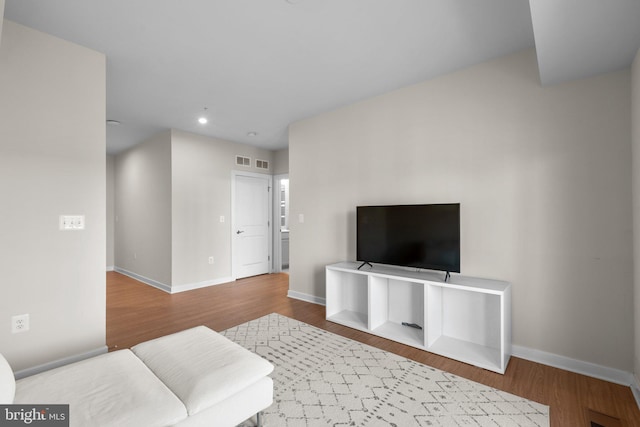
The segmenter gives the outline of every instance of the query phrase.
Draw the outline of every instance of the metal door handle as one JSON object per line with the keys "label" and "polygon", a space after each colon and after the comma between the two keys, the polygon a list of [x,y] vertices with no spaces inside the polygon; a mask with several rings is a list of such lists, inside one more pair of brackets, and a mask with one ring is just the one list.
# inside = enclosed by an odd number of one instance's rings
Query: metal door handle
{"label": "metal door handle", "polygon": [[244,232],[245,231],[237,230],[236,234],[240,234]]}

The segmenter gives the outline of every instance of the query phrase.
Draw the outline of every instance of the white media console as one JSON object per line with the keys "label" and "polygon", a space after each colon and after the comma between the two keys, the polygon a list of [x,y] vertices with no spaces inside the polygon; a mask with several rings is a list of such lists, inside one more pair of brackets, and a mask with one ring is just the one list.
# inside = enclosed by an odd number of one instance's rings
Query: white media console
{"label": "white media console", "polygon": [[[507,282],[454,275],[444,283],[445,273],[418,271],[386,266],[365,266],[358,271],[359,263],[344,262],[326,266],[326,316],[327,320],[496,372],[504,374],[511,354],[511,285]],[[422,329],[402,325],[402,322],[419,325]]]}

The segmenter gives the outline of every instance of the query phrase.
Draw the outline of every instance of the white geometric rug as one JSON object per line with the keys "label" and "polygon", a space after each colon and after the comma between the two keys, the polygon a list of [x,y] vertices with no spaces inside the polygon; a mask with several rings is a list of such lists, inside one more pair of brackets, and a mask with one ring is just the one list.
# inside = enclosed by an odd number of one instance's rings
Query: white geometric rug
{"label": "white geometric rug", "polygon": [[[221,332],[225,336],[270,361],[276,367],[271,375],[274,382],[274,404],[263,412],[264,427],[391,426],[453,426],[530,427],[549,426],[549,407],[457,376],[343,337],[277,314],[271,314]],[[253,425],[249,422],[242,425]]]}

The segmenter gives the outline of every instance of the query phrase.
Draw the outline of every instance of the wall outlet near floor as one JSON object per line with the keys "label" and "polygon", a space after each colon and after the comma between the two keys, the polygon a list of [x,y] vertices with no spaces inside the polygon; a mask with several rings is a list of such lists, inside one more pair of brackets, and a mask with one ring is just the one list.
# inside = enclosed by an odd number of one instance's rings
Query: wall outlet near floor
{"label": "wall outlet near floor", "polygon": [[14,334],[23,332],[27,332],[29,329],[29,314],[23,314],[21,315],[16,315],[11,317],[12,333]]}
{"label": "wall outlet near floor", "polygon": [[208,259],[208,264],[214,264],[214,257],[212,256],[211,255]]}

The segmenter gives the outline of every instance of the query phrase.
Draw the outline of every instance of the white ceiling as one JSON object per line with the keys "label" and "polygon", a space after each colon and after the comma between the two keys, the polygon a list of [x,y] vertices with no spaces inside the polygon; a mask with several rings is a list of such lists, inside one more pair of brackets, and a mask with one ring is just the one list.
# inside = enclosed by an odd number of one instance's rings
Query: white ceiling
{"label": "white ceiling", "polygon": [[[107,152],[118,153],[161,130],[172,128],[273,149],[288,146],[288,125],[300,119],[530,47],[536,46],[542,84],[550,84],[629,67],[640,45],[640,0],[372,0],[6,0],[5,18],[107,54],[107,118],[121,121],[121,127],[107,126]],[[196,122],[206,106],[210,122],[203,126]]]}

